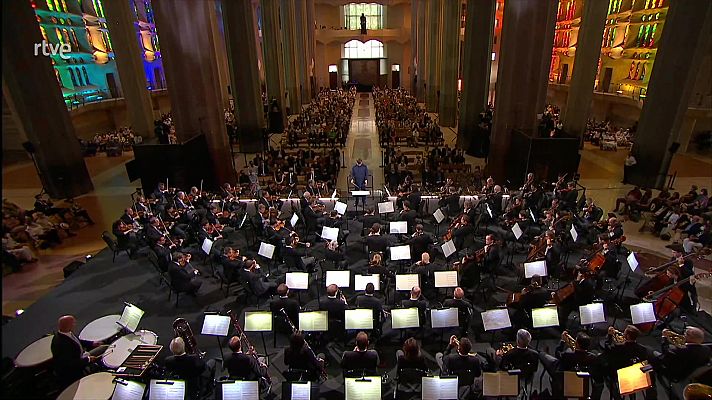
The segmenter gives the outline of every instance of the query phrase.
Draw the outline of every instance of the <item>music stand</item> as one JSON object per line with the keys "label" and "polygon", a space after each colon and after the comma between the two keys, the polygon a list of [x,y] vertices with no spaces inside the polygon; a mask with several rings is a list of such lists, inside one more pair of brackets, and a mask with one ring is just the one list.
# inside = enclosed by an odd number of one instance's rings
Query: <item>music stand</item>
{"label": "music stand", "polygon": [[380,202],[377,204],[378,208],[378,212],[382,217],[384,213],[385,215],[386,213],[386,220],[388,220],[387,215],[394,212],[395,210],[394,204],[391,200],[386,202]]}
{"label": "music stand", "polygon": [[344,389],[345,400],[365,400],[382,399],[381,390],[382,378],[379,376],[363,376],[360,378],[344,378],[345,391]]}
{"label": "music stand", "polygon": [[392,329],[398,329],[417,328],[421,326],[419,311],[418,307],[412,307],[410,308],[393,308],[391,311]]}
{"label": "music stand", "polygon": [[572,397],[582,399],[588,397],[590,376],[589,372],[575,371],[563,371],[563,394],[567,399]]}
{"label": "music stand", "polygon": [[[533,329],[539,329],[551,327],[559,327],[559,319],[558,310],[557,306],[553,305],[547,305],[540,308],[533,308],[531,312],[532,326]],[[537,334],[537,340],[535,348],[538,350],[539,342],[539,338]]]}
{"label": "music stand", "polygon": [[374,328],[373,320],[374,314],[372,309],[366,308],[360,309],[346,309],[344,312],[344,330],[373,330]]}
{"label": "music stand", "polygon": [[[262,242],[261,242],[259,247],[258,254],[259,255],[273,262],[273,258],[276,247],[273,245],[268,243]],[[268,271],[271,273],[270,263],[268,263]]]}
{"label": "music stand", "polygon": [[638,261],[635,255],[635,252],[631,252],[626,259],[629,267],[624,280],[624,284],[616,294],[616,303],[622,303],[624,292],[627,286],[630,281],[629,276],[632,271],[636,271],[639,265]]}
{"label": "music stand", "polygon": [[309,273],[305,272],[287,272],[285,275],[285,283],[290,290],[297,290],[297,295],[301,304],[301,290],[309,290]]}
{"label": "music stand", "polygon": [[149,400],[183,400],[185,397],[185,390],[186,388],[184,380],[157,380],[153,379],[150,380],[149,393]]}
{"label": "music stand", "polygon": [[453,288],[458,286],[458,272],[453,270],[448,271],[434,271],[434,287],[440,292],[439,288]]}
{"label": "music stand", "polygon": [[411,291],[414,286],[420,286],[419,279],[419,274],[396,274],[396,291]]}
{"label": "music stand", "polygon": [[376,274],[360,275],[356,274],[354,277],[354,291],[360,291],[365,290],[366,285],[369,283],[373,283],[375,292],[380,290],[380,274]]}
{"label": "music stand", "polygon": [[203,325],[201,331],[201,335],[211,336],[215,336],[221,353],[221,359],[224,359],[223,349],[219,339],[221,337],[227,337],[229,331],[231,320],[230,316],[223,316],[216,312],[205,312]]}
{"label": "music stand", "polygon": [[404,245],[398,246],[390,247],[391,256],[391,260],[396,261],[409,261],[411,258],[410,245]]}
{"label": "music stand", "polygon": [[299,220],[299,218],[298,214],[294,213],[290,219],[290,226],[291,224],[292,228],[296,228],[296,225]]}
{"label": "music stand", "polygon": [[350,270],[330,270],[326,271],[325,282],[325,288],[332,284],[337,285],[339,289],[348,288],[350,287]]}
{"label": "music stand", "polygon": [[432,377],[422,377],[421,384],[422,382],[421,396],[422,400],[458,400],[458,376],[434,376]]}
{"label": "music stand", "polygon": [[125,380],[117,377],[112,381],[116,384],[112,395],[111,400],[142,400],[145,391],[146,385],[142,383],[138,382]]}
{"label": "music stand", "polygon": [[444,331],[449,328],[459,328],[459,309],[454,307],[438,309],[430,309],[431,315],[431,329],[440,329],[440,342],[443,342],[444,338]]}
{"label": "music stand", "polygon": [[311,382],[290,382],[290,393],[289,400],[311,400],[311,393],[312,387]]}
{"label": "music stand", "polygon": [[407,221],[394,221],[389,224],[389,233],[392,234],[407,234],[408,230]]}
{"label": "music stand", "polygon": [[456,253],[457,251],[456,247],[453,240],[449,240],[441,245],[441,248],[446,259],[447,261],[451,255]]}
{"label": "music stand", "polygon": [[547,268],[545,259],[540,261],[536,261],[527,263],[524,263],[524,270],[525,278],[528,279],[532,278],[533,275],[538,275],[542,277],[548,276]]}
{"label": "music stand", "polygon": [[245,322],[243,330],[246,332],[259,332],[262,340],[265,354],[268,354],[268,352],[264,335],[264,332],[271,332],[273,329],[272,323],[273,323],[272,311],[244,311]]}
{"label": "music stand", "polygon": [[590,304],[579,306],[580,322],[581,326],[588,325],[589,329],[593,329],[593,325],[597,323],[606,323],[606,318],[603,303],[595,302]]}
{"label": "music stand", "polygon": [[124,302],[125,307],[120,318],[116,323],[131,333],[135,332],[141,319],[145,312],[131,303]]}
{"label": "music stand", "polygon": [[511,374],[505,370],[493,373],[489,372],[483,372],[483,396],[500,397],[515,396],[519,395],[519,378],[517,374]]}
{"label": "music stand", "polygon": [[521,228],[518,223],[519,222],[515,222],[514,226],[511,229],[511,230],[515,237],[515,240],[520,240],[518,239],[522,236],[523,232]]}
{"label": "music stand", "polygon": [[632,394],[645,390],[652,387],[652,381],[649,373],[651,369],[646,362],[642,362],[617,370],[618,385],[621,396]]}
{"label": "music stand", "polygon": [[308,312],[300,312],[298,324],[299,324],[299,329],[304,332],[321,332],[328,331],[328,311],[310,311]]}
{"label": "music stand", "polygon": [[259,381],[225,380],[227,381],[219,381],[221,392],[221,400],[259,400]]}
{"label": "music stand", "polygon": [[507,308],[499,308],[495,309],[489,310],[481,312],[481,317],[483,321],[484,332],[490,331],[492,335],[491,338],[491,343],[493,346],[496,331],[508,328],[512,326],[508,310]]}
{"label": "music stand", "polygon": [[657,320],[654,308],[654,303],[642,303],[631,305],[630,306],[631,315],[632,319],[632,324],[635,325],[649,323],[655,323]]}
{"label": "music stand", "polygon": [[576,230],[574,225],[572,225],[570,231],[570,233],[574,243],[576,242],[578,238],[578,234]]}
{"label": "music stand", "polygon": [[326,240],[333,241],[338,241],[339,232],[339,228],[335,227],[330,227],[324,226],[322,229],[321,237]]}

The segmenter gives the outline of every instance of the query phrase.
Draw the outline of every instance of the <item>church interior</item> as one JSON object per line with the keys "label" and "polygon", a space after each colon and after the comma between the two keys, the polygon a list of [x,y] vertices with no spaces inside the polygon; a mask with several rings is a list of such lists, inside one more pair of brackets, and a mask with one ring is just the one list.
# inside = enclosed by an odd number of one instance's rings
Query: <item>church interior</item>
{"label": "church interior", "polygon": [[6,0],[2,2],[3,83],[2,172],[3,209],[2,350],[0,397],[11,399],[486,399],[712,399],[712,20],[710,0],[385,0],[366,3],[346,0]]}

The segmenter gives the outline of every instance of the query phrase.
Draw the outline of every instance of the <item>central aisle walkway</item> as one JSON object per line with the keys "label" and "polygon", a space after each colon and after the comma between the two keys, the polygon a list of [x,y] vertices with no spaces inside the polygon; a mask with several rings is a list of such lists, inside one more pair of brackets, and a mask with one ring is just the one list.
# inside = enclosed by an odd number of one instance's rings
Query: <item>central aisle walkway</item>
{"label": "central aisle walkway", "polygon": [[373,98],[370,93],[359,93],[355,103],[349,132],[344,150],[344,156],[346,168],[341,170],[337,183],[337,187],[342,191],[345,189],[352,190],[352,187],[349,183],[349,177],[352,166],[355,164],[357,159],[361,158],[372,176],[373,181],[368,183],[372,185],[374,190],[382,189],[384,183],[383,170],[380,166],[381,164],[381,149],[379,144],[377,128],[375,122],[375,111]]}

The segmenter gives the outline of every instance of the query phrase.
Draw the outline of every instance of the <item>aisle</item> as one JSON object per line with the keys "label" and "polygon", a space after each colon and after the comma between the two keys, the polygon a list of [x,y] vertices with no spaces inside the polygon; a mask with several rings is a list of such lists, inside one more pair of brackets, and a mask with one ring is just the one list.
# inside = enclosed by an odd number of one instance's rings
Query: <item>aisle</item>
{"label": "aisle", "polygon": [[375,109],[372,95],[369,93],[359,93],[355,103],[349,132],[344,150],[345,168],[341,169],[337,182],[337,187],[341,190],[347,189],[351,190],[348,179],[352,167],[358,158],[361,158],[373,176],[373,185],[374,191],[382,188],[384,181],[382,168],[380,168],[381,162],[381,149],[379,145],[378,136],[375,121]]}

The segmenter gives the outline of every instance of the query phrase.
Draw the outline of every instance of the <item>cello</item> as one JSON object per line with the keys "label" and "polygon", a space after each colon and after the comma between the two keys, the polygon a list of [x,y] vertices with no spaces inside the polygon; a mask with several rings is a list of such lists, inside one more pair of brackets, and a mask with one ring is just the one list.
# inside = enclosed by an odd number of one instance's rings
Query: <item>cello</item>
{"label": "cello", "polygon": [[[680,286],[690,281],[693,276],[695,280],[707,279],[712,278],[712,273],[700,273],[680,280],[665,287],[655,292],[649,294],[642,299],[645,301],[655,301],[654,307],[656,316],[658,320],[663,320],[673,313],[677,309],[684,298],[686,292]],[[643,332],[648,332],[653,329],[654,324],[648,323],[640,327]]]}

